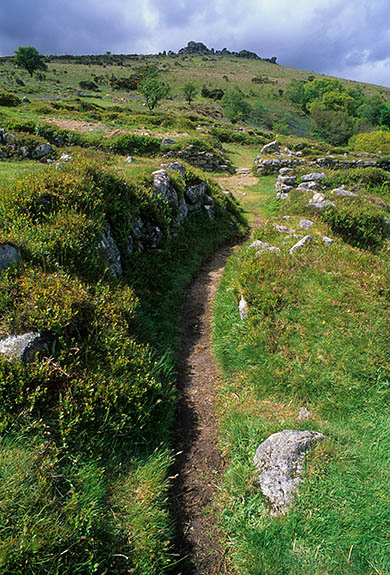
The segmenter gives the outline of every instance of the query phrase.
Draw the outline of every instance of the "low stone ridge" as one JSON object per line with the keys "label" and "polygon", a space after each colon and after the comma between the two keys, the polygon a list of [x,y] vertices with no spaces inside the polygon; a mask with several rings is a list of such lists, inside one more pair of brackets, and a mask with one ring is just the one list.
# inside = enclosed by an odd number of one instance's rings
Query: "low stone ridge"
{"label": "low stone ridge", "polygon": [[10,244],[0,244],[0,272],[8,268],[17,265],[21,261],[21,257],[20,252],[17,248]]}
{"label": "low stone ridge", "polygon": [[186,149],[179,151],[175,151],[171,150],[164,155],[164,158],[179,158],[185,161],[191,165],[202,169],[209,172],[216,171],[231,171],[231,162],[228,160],[210,152],[201,151],[197,151],[194,145],[190,145]]}
{"label": "low stone ridge", "polygon": [[45,161],[53,155],[54,149],[50,143],[41,144],[32,149],[18,142],[16,135],[8,132],[3,128],[0,128],[0,145],[4,147],[0,151],[0,159],[6,159],[10,157],[20,159],[25,159],[29,158],[41,161]]}
{"label": "low stone ridge", "polygon": [[8,357],[9,360],[18,359],[25,363],[29,363],[35,360],[36,354],[48,354],[48,345],[47,340],[40,332],[30,332],[18,336],[12,335],[0,340],[0,353]]}
{"label": "low stone ridge", "polygon": [[259,473],[260,490],[267,499],[271,515],[278,516],[286,514],[289,506],[293,501],[294,495],[298,490],[301,479],[299,476],[302,472],[303,462],[307,451],[325,438],[321,433],[310,431],[283,430],[268,437],[257,449],[254,459],[255,466]]}
{"label": "low stone ridge", "polygon": [[279,142],[275,140],[263,146],[263,148],[261,150],[260,154],[279,153],[280,153],[280,146]]}
{"label": "low stone ridge", "polygon": [[386,158],[378,160],[370,160],[352,159],[348,160],[336,158],[329,156],[324,158],[320,158],[310,161],[302,158],[302,153],[288,151],[286,153],[280,152],[271,152],[276,154],[278,158],[268,158],[269,152],[265,153],[266,157],[264,159],[261,154],[256,157],[255,162],[255,168],[257,173],[263,175],[269,175],[275,173],[284,168],[289,168],[293,169],[297,167],[306,165],[315,168],[329,168],[335,170],[345,170],[357,168],[362,168],[379,167],[390,172],[390,160]]}

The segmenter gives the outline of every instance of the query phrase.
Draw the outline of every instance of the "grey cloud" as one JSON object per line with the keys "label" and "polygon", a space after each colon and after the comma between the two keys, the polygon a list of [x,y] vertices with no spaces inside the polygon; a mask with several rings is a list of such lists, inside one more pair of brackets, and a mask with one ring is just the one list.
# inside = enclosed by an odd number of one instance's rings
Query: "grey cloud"
{"label": "grey cloud", "polygon": [[177,50],[191,40],[200,41],[218,49],[226,47],[232,50],[250,49],[264,57],[277,56],[280,63],[299,68],[360,79],[367,72],[367,81],[389,82],[386,76],[390,39],[390,23],[387,0],[297,0],[244,0],[233,2],[229,0],[200,0],[196,2],[185,0],[113,0],[109,3],[98,0],[64,0],[54,3],[49,0],[2,0],[2,17],[0,27],[0,54],[11,54],[18,45],[34,44],[42,53],[102,53],[108,50],[127,53],[146,53],[172,49]]}

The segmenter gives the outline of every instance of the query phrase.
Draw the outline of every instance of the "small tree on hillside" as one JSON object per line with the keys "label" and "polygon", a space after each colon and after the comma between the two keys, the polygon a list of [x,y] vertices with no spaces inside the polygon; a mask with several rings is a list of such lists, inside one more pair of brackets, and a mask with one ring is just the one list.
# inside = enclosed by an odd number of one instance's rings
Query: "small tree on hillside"
{"label": "small tree on hillside", "polygon": [[246,101],[243,94],[236,88],[227,92],[226,92],[221,101],[222,106],[224,114],[227,118],[233,122],[240,120],[244,120],[248,118],[251,112],[251,108],[250,104]]}
{"label": "small tree on hillside", "polygon": [[163,99],[167,97],[169,93],[170,87],[157,77],[148,75],[138,86],[139,91],[143,94],[146,103],[149,109],[150,110],[154,109],[158,102]]}
{"label": "small tree on hillside", "polygon": [[182,89],[185,99],[188,103],[190,105],[197,93],[197,88],[191,83],[186,83],[183,87],[183,89]]}
{"label": "small tree on hillside", "polygon": [[20,67],[25,68],[29,72],[30,76],[33,76],[33,72],[37,70],[41,70],[43,71],[47,69],[47,66],[44,60],[44,56],[38,52],[37,48],[30,46],[20,46],[15,52],[15,56],[16,62]]}

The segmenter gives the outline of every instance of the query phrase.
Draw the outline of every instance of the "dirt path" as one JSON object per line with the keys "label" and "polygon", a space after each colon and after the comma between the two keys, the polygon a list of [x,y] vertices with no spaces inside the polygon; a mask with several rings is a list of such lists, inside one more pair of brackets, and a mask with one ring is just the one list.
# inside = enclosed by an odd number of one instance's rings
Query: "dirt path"
{"label": "dirt path", "polygon": [[188,292],[184,303],[181,323],[183,335],[178,361],[180,398],[177,416],[177,444],[182,451],[177,457],[174,472],[177,476],[174,482],[173,497],[177,522],[177,544],[182,553],[187,556],[187,560],[178,566],[178,573],[189,575],[215,575],[227,572],[224,563],[223,551],[219,551],[218,534],[212,517],[206,507],[214,500],[214,493],[222,477],[225,465],[217,444],[216,416],[214,409],[215,385],[220,377],[211,350],[211,332],[212,306],[225,263],[233,251],[233,247],[224,247],[216,252],[210,261],[206,264]]}

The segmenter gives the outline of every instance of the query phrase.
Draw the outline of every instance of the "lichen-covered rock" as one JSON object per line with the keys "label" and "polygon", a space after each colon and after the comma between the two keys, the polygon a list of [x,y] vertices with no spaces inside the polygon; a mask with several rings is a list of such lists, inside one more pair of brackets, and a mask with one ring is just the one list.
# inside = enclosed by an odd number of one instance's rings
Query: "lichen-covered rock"
{"label": "lichen-covered rock", "polygon": [[25,363],[33,362],[37,354],[48,354],[48,346],[47,339],[38,332],[30,332],[20,335],[12,335],[0,340],[0,353],[6,356],[11,360],[18,359]]}
{"label": "lichen-covered rock", "polygon": [[291,234],[295,232],[296,231],[292,229],[287,227],[287,226],[276,224],[273,225],[274,229],[278,231],[280,233],[287,233]]}
{"label": "lichen-covered rock", "polygon": [[306,235],[290,248],[289,253],[292,254],[298,249],[305,247],[306,245],[312,241],[312,237],[310,235]]}
{"label": "lichen-covered rock", "polygon": [[262,154],[275,153],[280,153],[280,147],[279,142],[275,140],[263,146],[260,153]]}
{"label": "lichen-covered rock", "polygon": [[348,190],[346,190],[344,185],[341,186],[332,190],[332,194],[334,194],[340,197],[357,197],[357,194]]}
{"label": "lichen-covered rock", "polygon": [[166,137],[168,138],[164,138],[161,143],[162,146],[169,145],[171,145],[176,144],[176,140]]}
{"label": "lichen-covered rock", "polygon": [[53,150],[51,144],[48,143],[37,146],[32,153],[32,158],[35,159],[41,159],[51,154]]}
{"label": "lichen-covered rock", "polygon": [[301,180],[304,182],[315,181],[319,181],[326,178],[326,174],[322,172],[321,173],[317,172],[314,173],[306,174],[301,177]]}
{"label": "lichen-covered rock", "polygon": [[327,208],[328,207],[335,207],[335,204],[325,198],[325,195],[320,193],[315,193],[312,198],[307,205],[307,207],[309,207],[317,209],[321,211]]}
{"label": "lichen-covered rock", "polygon": [[332,245],[334,242],[334,240],[326,236],[324,236],[323,235],[322,240],[325,245]]}
{"label": "lichen-covered rock", "polygon": [[301,219],[299,223],[299,227],[304,228],[302,229],[308,230],[313,225],[313,221],[306,219]]}
{"label": "lichen-covered rock", "polygon": [[190,211],[193,211],[193,208],[199,209],[201,207],[206,203],[207,199],[207,185],[206,181],[203,181],[198,184],[188,187],[185,192],[185,196],[188,201],[190,205],[189,207]]}
{"label": "lichen-covered rock", "polygon": [[163,199],[167,201],[172,209],[178,209],[178,196],[176,191],[171,184],[170,178],[165,170],[161,169],[153,172],[153,183],[154,189],[156,194],[160,194]]}
{"label": "lichen-covered rock", "polygon": [[102,252],[107,264],[108,269],[111,275],[115,278],[122,276],[122,268],[120,254],[119,250],[117,246],[113,237],[111,229],[108,224],[103,231],[102,239],[100,244]]}
{"label": "lichen-covered rock", "polygon": [[260,488],[269,504],[271,514],[277,516],[285,515],[294,498],[294,494],[298,491],[303,462],[307,451],[324,438],[321,433],[309,431],[284,430],[270,436],[258,447],[254,459],[254,463],[259,473]]}
{"label": "lichen-covered rock", "polygon": [[17,248],[10,244],[0,244],[0,271],[4,270],[10,267],[17,265],[17,263],[21,261],[21,257],[20,252]]}
{"label": "lichen-covered rock", "polygon": [[297,188],[300,191],[305,191],[312,192],[316,191],[320,189],[320,185],[318,181],[310,181],[308,182],[303,182],[298,185]]}
{"label": "lichen-covered rock", "polygon": [[248,247],[251,248],[264,249],[269,246],[269,243],[260,241],[261,240],[256,240]]}

